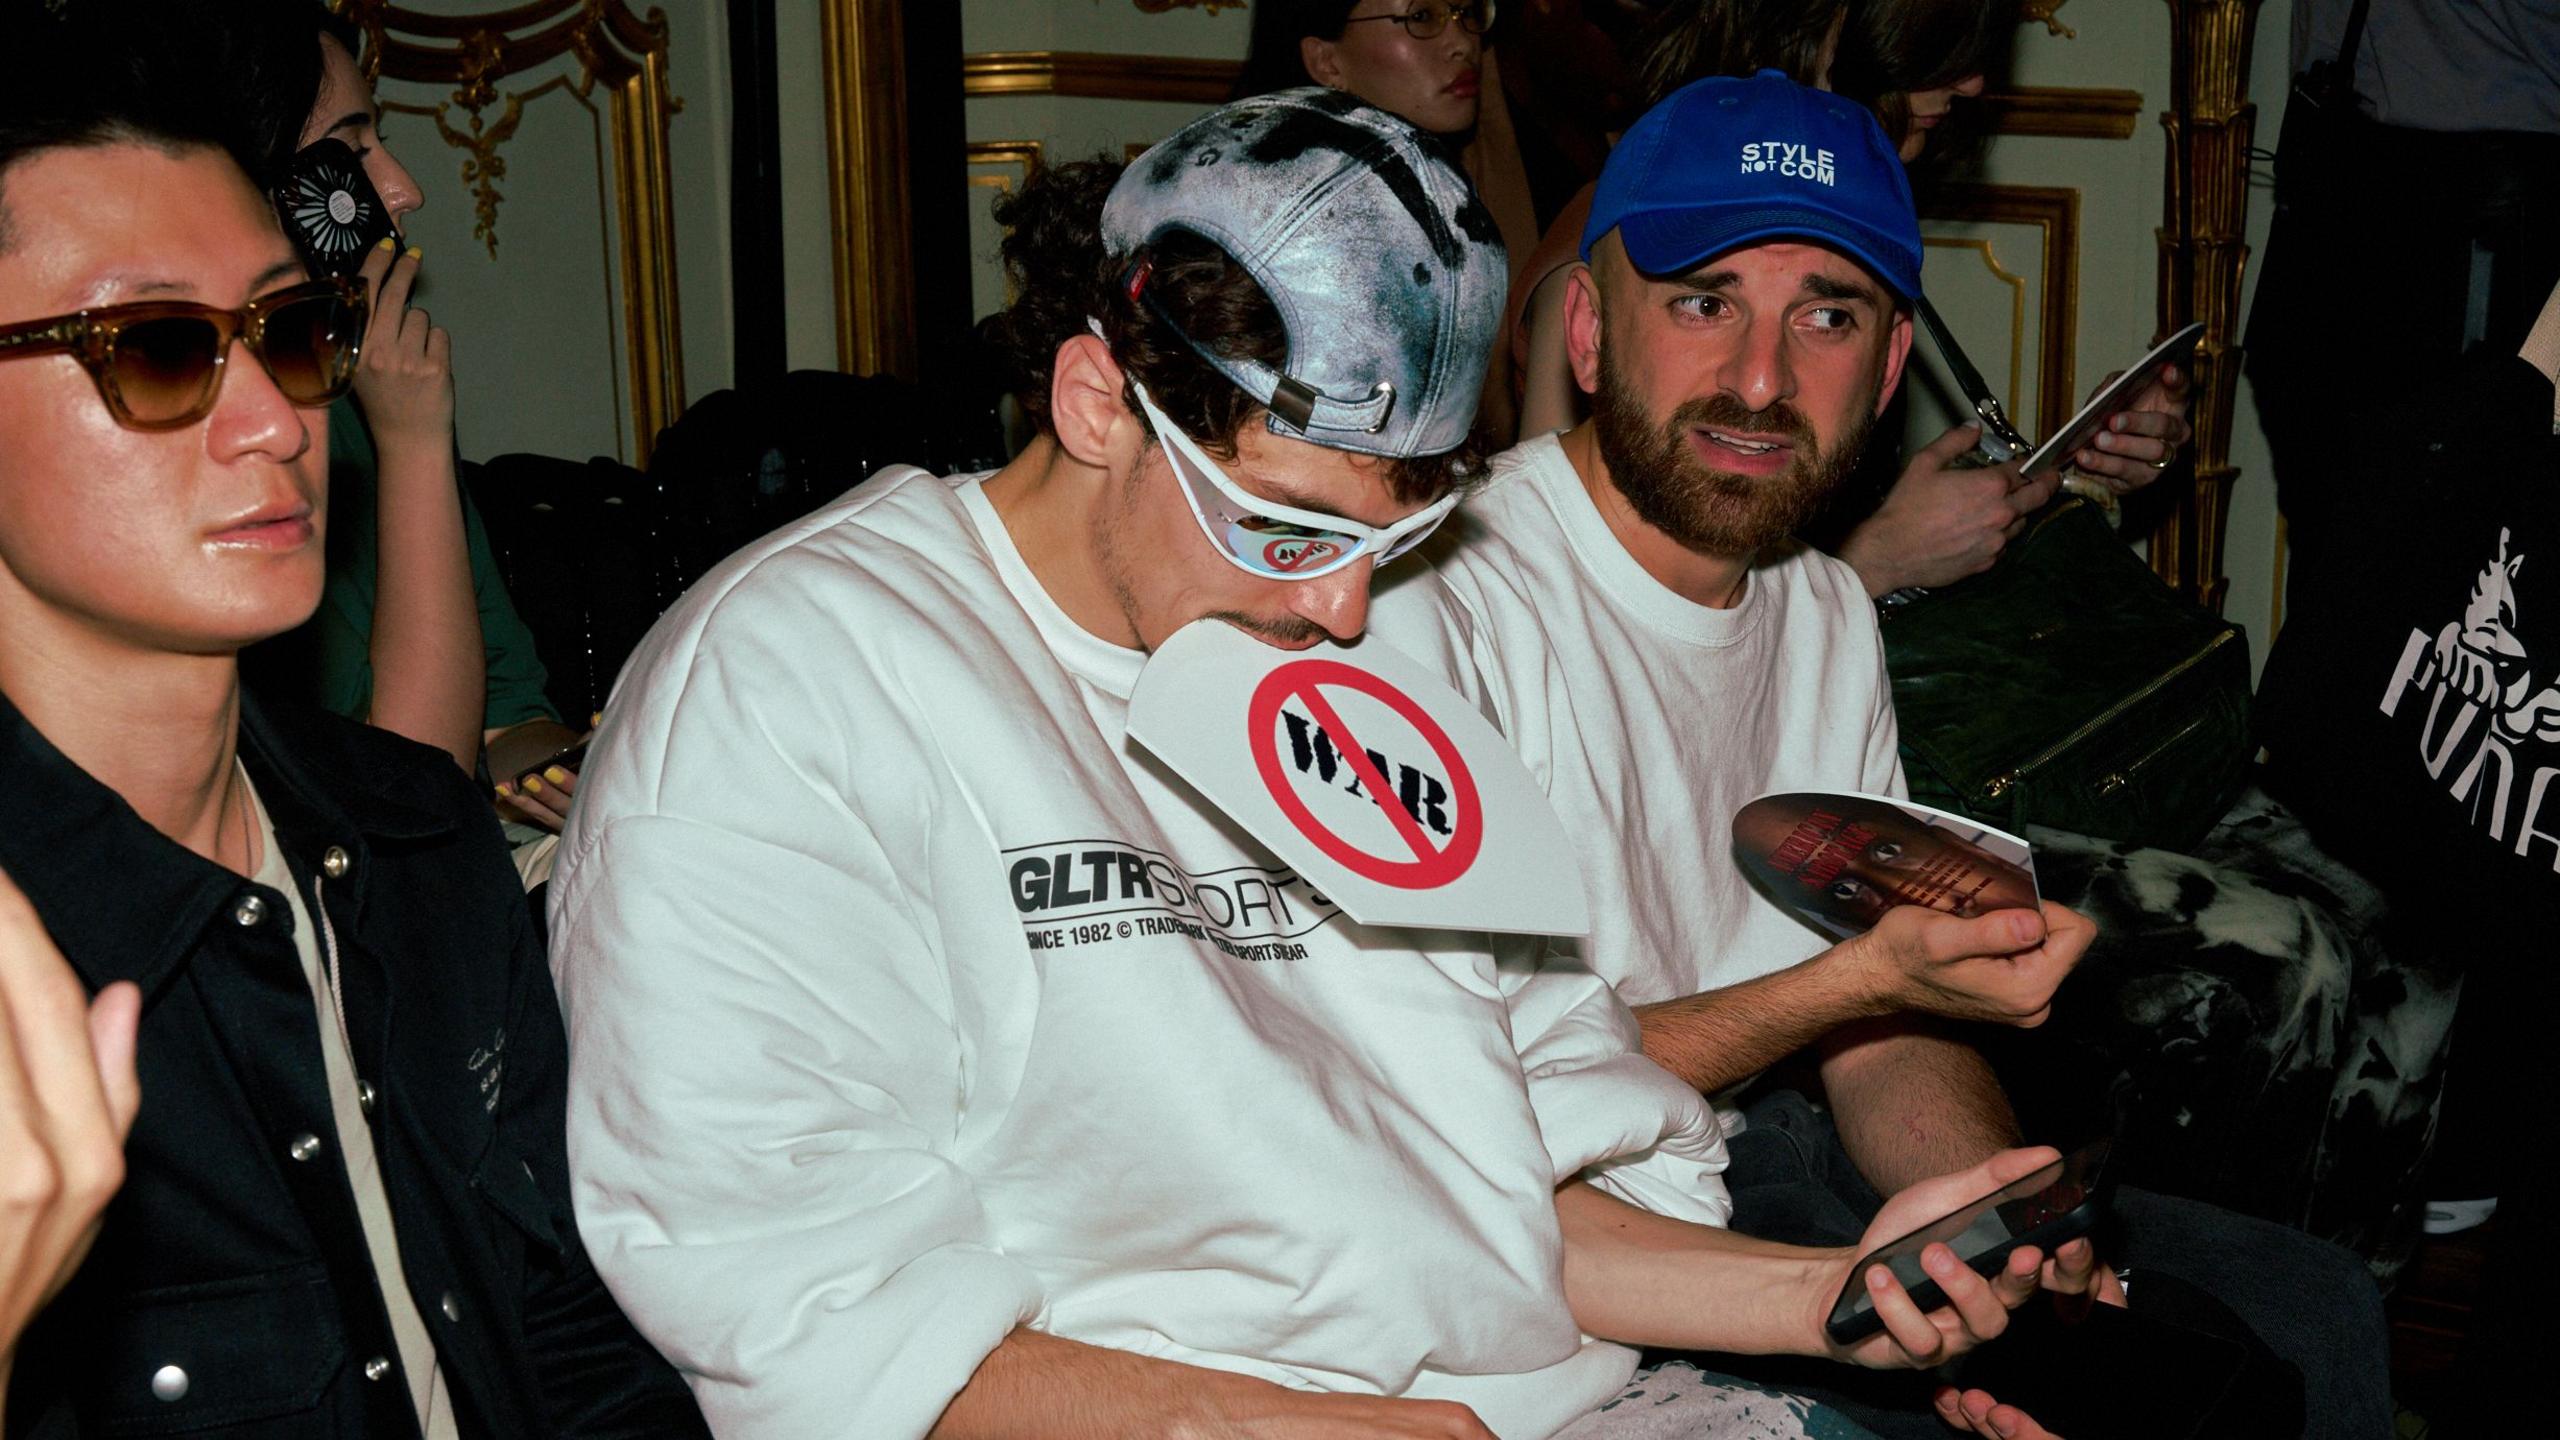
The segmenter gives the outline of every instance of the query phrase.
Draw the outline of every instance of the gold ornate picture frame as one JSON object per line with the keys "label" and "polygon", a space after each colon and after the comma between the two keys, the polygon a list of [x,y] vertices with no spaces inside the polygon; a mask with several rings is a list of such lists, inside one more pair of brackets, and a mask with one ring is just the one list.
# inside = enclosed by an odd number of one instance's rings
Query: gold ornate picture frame
{"label": "gold ornate picture frame", "polygon": [[907,225],[912,181],[906,122],[905,43],[899,0],[819,0],[835,281],[835,320],[839,368],[853,374],[889,374],[914,379],[918,358],[912,241]]}
{"label": "gold ornate picture frame", "polygon": [[[2028,226],[2038,230],[2036,354],[2032,357],[2037,399],[2036,414],[2016,417],[2040,436],[2058,431],[2076,407],[2076,372],[2080,245],[2080,191],[2068,187],[1943,183],[1929,187],[1920,197],[1919,214],[1922,221]],[[2024,336],[2023,315],[2012,321],[2012,376],[2026,373],[2027,357],[2017,351]],[[1985,251],[1985,261],[1997,268],[1997,261]],[[1925,236],[1927,243],[1940,244],[1940,237]]]}
{"label": "gold ornate picture frame", "polygon": [[[626,0],[532,0],[465,15],[428,13],[380,0],[338,0],[337,8],[364,34],[363,67],[368,78],[455,86],[448,98],[436,104],[385,103],[384,111],[426,117],[448,145],[462,152],[461,177],[473,196],[476,236],[497,255],[504,199],[505,151],[528,103],[556,92],[589,106],[599,86],[609,95],[612,184],[617,213],[624,330],[635,463],[645,465],[658,432],[678,417],[684,402],[668,125],[681,104],[668,85],[669,24],[659,9],[636,14]],[[515,93],[503,91],[500,82],[567,55],[578,68]]]}

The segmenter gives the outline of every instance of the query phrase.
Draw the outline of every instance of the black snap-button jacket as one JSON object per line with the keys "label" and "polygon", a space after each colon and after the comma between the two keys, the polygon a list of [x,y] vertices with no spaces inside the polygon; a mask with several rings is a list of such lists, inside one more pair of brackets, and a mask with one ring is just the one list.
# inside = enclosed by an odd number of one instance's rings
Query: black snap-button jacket
{"label": "black snap-button jacket", "polygon": [[[416,1435],[417,1424],[337,1143],[294,1148],[304,1137],[334,1138],[314,1001],[297,956],[285,899],[182,849],[70,762],[0,697],[0,856],[87,987],[129,978],[142,986],[141,1107],[127,1150],[128,1177],[82,1270],[21,1343],[8,1413],[12,1435],[252,1435],[268,1439]],[[540,944],[487,804],[444,754],[332,716],[245,702],[240,747],[310,914],[325,915],[323,955],[335,944],[354,1068],[376,1097],[369,1116],[404,1264],[466,1436],[697,1436],[705,1431],[681,1378],[629,1327],[590,1266],[573,1222],[564,1152],[565,1037]],[[390,1356],[391,1374],[368,1384],[366,1361]]]}

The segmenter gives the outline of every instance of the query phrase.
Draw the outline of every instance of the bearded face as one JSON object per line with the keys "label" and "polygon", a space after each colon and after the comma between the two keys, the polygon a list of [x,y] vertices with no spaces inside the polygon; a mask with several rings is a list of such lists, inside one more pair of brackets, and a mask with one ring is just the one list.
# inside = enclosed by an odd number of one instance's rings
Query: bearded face
{"label": "bearded face", "polygon": [[[1851,408],[1843,431],[1827,449],[1801,413],[1783,399],[1756,413],[1727,391],[1687,400],[1666,417],[1650,413],[1637,389],[1619,367],[1616,350],[1600,346],[1598,386],[1593,394],[1591,424],[1612,482],[1642,520],[1691,551],[1723,557],[1745,556],[1781,542],[1811,519],[1853,466],[1874,425],[1878,386],[1873,376]],[[1793,464],[1773,476],[1716,468],[1708,457],[1718,448],[1750,447],[1759,436],[1793,450]]]}

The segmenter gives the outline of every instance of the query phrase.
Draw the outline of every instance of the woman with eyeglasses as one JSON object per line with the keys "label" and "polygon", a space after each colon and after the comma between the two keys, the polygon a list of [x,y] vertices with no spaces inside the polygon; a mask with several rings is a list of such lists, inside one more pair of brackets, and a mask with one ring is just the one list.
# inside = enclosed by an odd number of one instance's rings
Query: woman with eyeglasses
{"label": "woman with eyeglasses", "polygon": [[[1460,164],[1494,218],[1509,254],[1514,285],[1539,233],[1535,208],[1488,41],[1496,18],[1496,0],[1255,0],[1248,52],[1233,99],[1311,84],[1348,92],[1460,147]],[[1498,349],[1489,368],[1479,416],[1493,433],[1507,437],[1514,424],[1509,352]]]}
{"label": "woman with eyeglasses", "polygon": [[[253,681],[444,750],[471,771],[486,747],[502,816],[555,832],[565,817],[576,774],[555,767],[517,787],[513,778],[577,741],[543,694],[547,675],[505,589],[479,518],[457,481],[451,339],[414,300],[423,250],[395,235],[375,246],[355,273],[368,285],[374,314],[349,396],[332,409],[330,576],[323,606],[310,623],[245,657]],[[424,204],[424,192],[379,129],[379,105],[359,61],[360,33],[317,0],[217,0],[193,19],[222,40],[247,132],[272,188],[307,147],[334,140],[350,148],[396,227]]]}
{"label": "woman with eyeglasses", "polygon": [[1463,137],[1478,125],[1485,35],[1494,17],[1492,0],[1267,0],[1254,7],[1255,24],[1240,96],[1312,83],[1354,94],[1431,132]]}

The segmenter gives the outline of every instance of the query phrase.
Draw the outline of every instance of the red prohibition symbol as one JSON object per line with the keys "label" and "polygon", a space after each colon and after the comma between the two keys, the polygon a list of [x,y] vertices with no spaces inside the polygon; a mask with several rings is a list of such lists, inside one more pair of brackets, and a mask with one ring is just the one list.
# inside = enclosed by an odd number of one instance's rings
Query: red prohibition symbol
{"label": "red prohibition symbol", "polygon": [[[1401,889],[1422,890],[1448,885],[1466,873],[1482,850],[1483,820],[1476,783],[1453,741],[1419,704],[1374,674],[1332,659],[1307,659],[1277,666],[1258,685],[1247,709],[1248,743],[1256,768],[1273,799],[1292,824],[1325,855],[1362,878]],[[1371,798],[1391,822],[1411,858],[1374,855],[1331,831],[1307,808],[1280,757],[1276,730],[1283,703],[1295,697],[1325,732]],[[1457,816],[1448,845],[1436,848],[1324,694],[1322,686],[1357,690],[1384,704],[1411,725],[1445,769]]]}
{"label": "red prohibition symbol", "polygon": [[1327,540],[1292,537],[1269,542],[1264,546],[1263,557],[1266,564],[1279,573],[1291,573],[1323,563],[1339,552],[1339,546]]}

